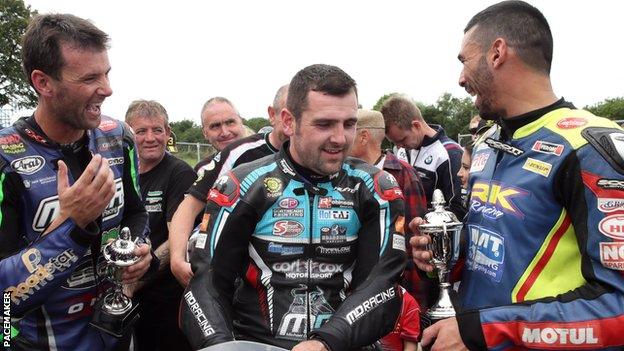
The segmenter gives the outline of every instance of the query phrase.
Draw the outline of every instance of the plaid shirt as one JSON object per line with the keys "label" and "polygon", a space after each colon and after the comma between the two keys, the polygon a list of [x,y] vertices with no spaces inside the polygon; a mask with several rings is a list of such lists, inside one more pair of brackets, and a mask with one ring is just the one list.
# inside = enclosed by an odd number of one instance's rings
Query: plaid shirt
{"label": "plaid shirt", "polygon": [[409,245],[409,240],[413,234],[408,225],[411,220],[416,217],[423,217],[427,209],[427,205],[425,193],[420,179],[414,168],[404,161],[399,160],[395,155],[386,150],[383,169],[395,177],[404,195],[405,211],[405,234],[408,257],[408,262],[401,283],[416,299],[421,305],[426,308],[431,297],[430,296],[435,287],[430,281],[422,279],[418,274],[412,259],[411,245]]}

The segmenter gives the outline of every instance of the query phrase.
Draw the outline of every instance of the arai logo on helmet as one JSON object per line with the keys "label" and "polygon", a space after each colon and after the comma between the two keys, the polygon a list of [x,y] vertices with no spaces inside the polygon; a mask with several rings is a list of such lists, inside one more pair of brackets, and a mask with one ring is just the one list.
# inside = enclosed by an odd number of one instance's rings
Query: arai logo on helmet
{"label": "arai logo on helmet", "polygon": [[577,128],[583,126],[587,124],[587,119],[583,118],[573,117],[568,117],[570,118],[565,118],[558,121],[557,123],[557,127],[561,129],[570,129]]}
{"label": "arai logo on helmet", "polygon": [[12,161],[11,164],[12,168],[18,173],[26,175],[32,174],[40,170],[44,166],[45,162],[44,158],[41,156],[28,156]]}

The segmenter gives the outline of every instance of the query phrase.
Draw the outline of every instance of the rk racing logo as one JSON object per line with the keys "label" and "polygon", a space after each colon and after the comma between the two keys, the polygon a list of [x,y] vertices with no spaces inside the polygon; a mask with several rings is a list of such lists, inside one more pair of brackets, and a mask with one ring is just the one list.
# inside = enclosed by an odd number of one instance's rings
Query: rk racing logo
{"label": "rk racing logo", "polygon": [[516,198],[528,195],[527,191],[518,188],[510,187],[505,187],[498,183],[489,184],[481,182],[476,182],[473,187],[471,195],[471,202],[470,206],[473,211],[481,213],[485,218],[494,220],[502,217],[505,213],[513,215],[524,219],[524,215],[512,201]]}

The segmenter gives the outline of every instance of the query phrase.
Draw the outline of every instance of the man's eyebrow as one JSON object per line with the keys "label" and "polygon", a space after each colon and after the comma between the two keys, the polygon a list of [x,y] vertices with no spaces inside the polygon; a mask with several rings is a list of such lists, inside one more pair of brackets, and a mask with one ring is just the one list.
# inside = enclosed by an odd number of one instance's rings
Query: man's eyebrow
{"label": "man's eyebrow", "polygon": [[222,121],[217,122],[209,123],[208,127],[211,128],[217,127],[221,125],[222,123]]}

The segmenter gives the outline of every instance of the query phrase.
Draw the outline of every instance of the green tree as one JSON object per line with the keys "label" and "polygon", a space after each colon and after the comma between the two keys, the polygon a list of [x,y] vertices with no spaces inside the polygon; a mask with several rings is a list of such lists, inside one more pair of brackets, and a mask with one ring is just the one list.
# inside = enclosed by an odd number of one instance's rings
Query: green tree
{"label": "green tree", "polygon": [[391,97],[392,96],[398,94],[396,93],[389,93],[391,94],[386,94],[379,98],[373,107],[373,110],[378,111],[380,111],[381,107],[385,101]]}
{"label": "green tree", "polygon": [[244,120],[244,124],[256,132],[263,127],[271,124],[267,118],[260,117],[257,117],[253,118]]}
{"label": "green tree", "polygon": [[21,69],[21,39],[27,27],[29,20],[37,11],[31,11],[30,6],[25,6],[23,0],[0,0],[0,7],[0,107],[9,104],[13,106],[22,108],[27,107],[35,107],[37,100],[37,96],[29,84]]}
{"label": "green tree", "polygon": [[453,96],[449,93],[444,93],[438,100],[436,103],[437,113],[435,123],[439,124],[444,128],[447,135],[457,141],[458,134],[465,134],[469,133],[468,126],[470,119],[478,113],[471,99],[467,97],[465,98],[458,98]]}
{"label": "green tree", "polygon": [[619,97],[615,98],[611,98],[595,104],[592,106],[586,106],[585,109],[589,111],[598,116],[604,117],[613,120],[624,120],[624,97]]}
{"label": "green tree", "polygon": [[202,143],[206,143],[202,131],[201,126],[197,125],[193,121],[189,120],[181,120],[183,121],[171,122],[170,125],[172,130],[175,134],[178,141],[183,142]]}

